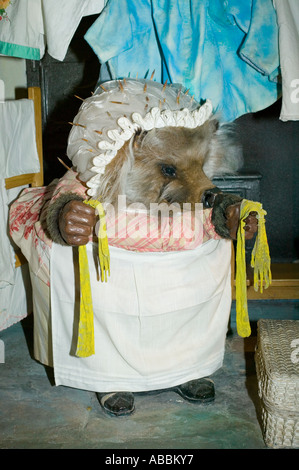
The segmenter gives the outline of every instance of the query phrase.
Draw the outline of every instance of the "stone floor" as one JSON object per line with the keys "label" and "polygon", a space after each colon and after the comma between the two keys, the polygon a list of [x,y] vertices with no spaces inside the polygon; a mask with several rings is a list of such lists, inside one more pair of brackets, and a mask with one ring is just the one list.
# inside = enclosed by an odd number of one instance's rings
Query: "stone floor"
{"label": "stone floor", "polygon": [[223,367],[213,375],[216,391],[216,401],[208,405],[196,405],[185,401],[176,393],[169,391],[161,393],[136,394],[135,401],[136,409],[133,415],[129,417],[116,418],[106,415],[100,407],[94,393],[60,386],[55,387],[52,371],[34,360],[32,353],[32,316],[0,333],[0,337],[5,347],[5,357],[0,366],[0,449],[101,449],[121,451],[125,449],[168,449],[172,450],[189,449],[265,449],[260,423],[260,406],[257,390],[254,356],[256,341],[256,319],[261,318],[274,318],[299,319],[299,302],[252,301],[249,306],[252,323],[252,336],[246,339],[239,338],[236,332],[233,306],[231,324],[232,332],[227,338],[225,355]]}

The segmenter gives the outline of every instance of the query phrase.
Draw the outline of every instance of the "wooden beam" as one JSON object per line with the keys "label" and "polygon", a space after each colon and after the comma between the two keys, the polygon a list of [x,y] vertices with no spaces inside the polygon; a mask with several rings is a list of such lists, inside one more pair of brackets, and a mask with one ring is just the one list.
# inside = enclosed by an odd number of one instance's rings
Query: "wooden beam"
{"label": "wooden beam", "polygon": [[34,187],[38,187],[43,186],[44,181],[43,174],[43,158],[42,135],[42,118],[41,95],[41,91],[39,87],[28,87],[28,98],[34,101],[34,106],[35,121],[36,137],[36,143],[37,149],[40,165],[40,172],[35,174],[33,181],[31,184]]}
{"label": "wooden beam", "polygon": [[[253,283],[253,275],[252,268],[247,268],[247,296],[248,300],[258,300],[281,299],[299,299],[299,263],[273,263],[271,266],[272,278],[272,282],[270,286],[261,293],[254,290]],[[233,299],[235,299],[235,282],[234,280],[233,293]]]}

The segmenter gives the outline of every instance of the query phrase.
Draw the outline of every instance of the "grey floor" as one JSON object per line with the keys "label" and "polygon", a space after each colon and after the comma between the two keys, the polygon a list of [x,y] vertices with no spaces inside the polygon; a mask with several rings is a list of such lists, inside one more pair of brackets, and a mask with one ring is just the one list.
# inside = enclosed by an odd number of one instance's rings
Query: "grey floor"
{"label": "grey floor", "polygon": [[226,350],[223,367],[214,374],[216,398],[214,403],[207,405],[196,405],[186,402],[178,395],[171,391],[151,394],[137,394],[135,398],[136,410],[132,416],[125,418],[115,418],[105,415],[98,403],[94,393],[54,385],[52,371],[32,359],[32,316],[0,333],[0,337],[5,347],[4,363],[0,363],[0,449],[104,449],[108,450],[143,449],[265,449],[259,420],[260,412],[254,358],[254,353],[256,342],[256,321],[260,318],[274,318],[299,319],[299,301],[250,301],[249,306],[250,317],[252,321],[252,334],[250,338],[242,339],[236,334],[233,307],[231,320],[232,334],[228,335],[226,342]]}

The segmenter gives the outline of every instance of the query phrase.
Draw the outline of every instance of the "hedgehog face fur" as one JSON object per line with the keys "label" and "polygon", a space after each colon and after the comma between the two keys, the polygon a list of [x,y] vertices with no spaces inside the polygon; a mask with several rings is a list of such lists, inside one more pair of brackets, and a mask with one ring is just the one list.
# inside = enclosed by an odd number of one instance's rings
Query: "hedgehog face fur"
{"label": "hedgehog face fur", "polygon": [[161,203],[176,204],[190,203],[192,209],[195,203],[201,202],[204,192],[216,186],[210,181],[214,176],[235,173],[241,163],[241,154],[239,146],[234,142],[231,127],[226,125],[220,126],[215,119],[211,119],[201,126],[194,129],[168,127],[136,133],[133,139],[118,151],[118,155],[107,167],[101,182],[101,199],[116,206],[118,195],[125,195],[128,203],[141,203],[149,209],[151,203]]}

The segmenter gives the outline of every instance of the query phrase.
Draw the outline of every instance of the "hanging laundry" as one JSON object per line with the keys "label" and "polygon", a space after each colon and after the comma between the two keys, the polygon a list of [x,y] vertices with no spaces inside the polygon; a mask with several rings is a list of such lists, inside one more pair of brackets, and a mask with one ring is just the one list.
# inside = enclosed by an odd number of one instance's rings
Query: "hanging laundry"
{"label": "hanging laundry", "polygon": [[100,13],[104,6],[105,0],[29,0],[0,0],[0,54],[10,56],[35,60],[40,60],[44,55],[46,48],[48,53],[54,58],[61,61],[64,59],[71,41],[79,24],[83,17]]}
{"label": "hanging laundry", "polygon": [[[24,318],[32,309],[32,304],[30,296],[31,291],[29,273],[24,266],[15,270],[15,253],[13,249],[12,241],[7,232],[10,205],[18,196],[22,188],[18,187],[7,190],[5,186],[5,178],[16,176],[28,173],[34,173],[40,171],[40,165],[36,146],[35,133],[34,102],[29,99],[11,100],[0,102],[0,177],[0,213],[1,217],[0,236],[0,332]],[[4,83],[0,81],[2,92],[0,98],[4,99]]]}
{"label": "hanging laundry", "polygon": [[37,150],[35,136],[35,127],[34,104],[32,100],[28,99],[22,99],[18,100],[10,100],[0,103],[0,156],[1,178],[7,178],[28,173],[36,173],[40,171],[40,165]]}
{"label": "hanging laundry", "polygon": [[0,237],[0,332],[25,318],[32,310],[31,287],[28,265],[24,265],[15,269],[15,253],[11,240],[7,235],[7,231],[9,215],[9,208],[11,204],[19,195],[21,188],[19,187],[6,190],[5,186],[5,182],[1,174],[0,183],[0,212],[1,216]]}
{"label": "hanging laundry", "polygon": [[42,0],[42,5],[44,26],[44,30],[46,38],[47,48],[47,53],[57,60],[63,61],[66,55],[70,43],[80,22],[83,17],[100,13],[104,6],[105,0],[50,0]]}
{"label": "hanging laundry", "polygon": [[[279,72],[278,33],[276,13],[271,0],[253,0],[245,2],[234,0],[132,0],[116,1],[109,0],[99,17],[87,32],[85,38],[97,55],[101,63],[106,65],[110,78],[115,79],[129,76],[143,78],[149,75],[155,70],[155,79],[163,83],[167,79],[169,83],[182,83],[198,101],[210,99],[214,105],[214,110],[219,112],[223,120],[231,121],[246,113],[259,111],[273,104],[280,95],[280,89],[277,79]],[[103,74],[106,67],[102,67]]]}
{"label": "hanging laundry", "polygon": [[0,10],[2,13],[0,19],[0,54],[10,56],[34,60],[38,60],[44,55],[45,49],[45,40],[43,32],[43,26],[41,0],[2,0],[0,3]]}
{"label": "hanging laundry", "polygon": [[[9,284],[13,286],[15,277],[14,262],[14,254],[12,250],[11,241],[7,236],[7,230],[9,203],[8,193],[5,188],[5,178],[16,176],[28,173],[34,173],[40,171],[40,165],[36,146],[35,135],[34,104],[32,100],[27,99],[15,100],[0,103],[0,166],[1,170],[0,179],[0,208],[2,224],[0,230],[0,290]],[[1,291],[2,298],[5,291]]]}
{"label": "hanging laundry", "polygon": [[279,27],[279,49],[282,84],[282,105],[280,117],[281,121],[295,120],[299,120],[299,33],[299,4],[298,0],[274,0],[274,5],[277,12],[277,19]]}

